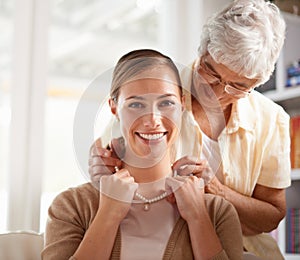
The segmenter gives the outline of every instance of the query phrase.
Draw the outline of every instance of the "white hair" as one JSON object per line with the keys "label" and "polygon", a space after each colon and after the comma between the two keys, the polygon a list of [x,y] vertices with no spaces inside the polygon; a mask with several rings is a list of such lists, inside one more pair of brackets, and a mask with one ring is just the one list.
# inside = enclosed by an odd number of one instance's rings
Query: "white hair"
{"label": "white hair", "polygon": [[213,15],[204,26],[202,36],[201,45],[198,50],[199,56],[203,56],[207,51],[217,63],[220,63],[242,76],[252,79],[258,79],[257,85],[262,84],[269,79],[274,69],[275,64],[278,58],[284,42],[285,36],[285,23],[278,8],[274,4],[260,0],[235,0],[226,8],[220,12]]}

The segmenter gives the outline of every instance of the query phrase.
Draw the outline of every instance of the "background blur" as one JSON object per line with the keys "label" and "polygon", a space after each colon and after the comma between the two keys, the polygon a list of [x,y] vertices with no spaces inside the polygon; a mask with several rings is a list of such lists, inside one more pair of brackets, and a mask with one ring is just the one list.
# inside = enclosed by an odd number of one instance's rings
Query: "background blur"
{"label": "background blur", "polygon": [[[177,62],[187,65],[196,57],[203,23],[210,14],[222,8],[230,0],[125,0],[6,0],[0,0],[0,204],[1,210],[0,231],[28,229],[44,232],[48,207],[55,195],[68,187],[77,185],[86,181],[78,167],[73,150],[73,124],[74,114],[80,98],[89,83],[98,75],[112,68],[118,59],[127,52],[139,48],[154,48],[170,56]],[[97,105],[99,98],[95,96],[88,101]]]}

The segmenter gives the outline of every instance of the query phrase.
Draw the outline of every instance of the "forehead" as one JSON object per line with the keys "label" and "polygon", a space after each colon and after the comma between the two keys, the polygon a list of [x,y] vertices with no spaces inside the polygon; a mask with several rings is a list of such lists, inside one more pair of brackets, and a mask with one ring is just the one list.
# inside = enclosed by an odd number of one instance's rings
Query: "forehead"
{"label": "forehead", "polygon": [[213,58],[209,55],[211,54],[206,54],[205,57],[206,62],[209,63],[212,68],[213,66],[214,71],[218,73],[225,81],[229,81],[234,82],[241,85],[250,86],[254,85],[257,81],[257,79],[250,79],[246,77],[242,76],[235,72],[231,70],[226,66],[220,63],[215,62]]}
{"label": "forehead", "polygon": [[166,94],[176,95],[176,96],[180,97],[180,90],[175,79],[172,80],[167,78],[163,79],[151,78],[143,78],[141,79],[137,79],[124,84],[122,86],[120,89],[119,98],[125,98],[129,96],[137,96],[149,94],[165,95]]}

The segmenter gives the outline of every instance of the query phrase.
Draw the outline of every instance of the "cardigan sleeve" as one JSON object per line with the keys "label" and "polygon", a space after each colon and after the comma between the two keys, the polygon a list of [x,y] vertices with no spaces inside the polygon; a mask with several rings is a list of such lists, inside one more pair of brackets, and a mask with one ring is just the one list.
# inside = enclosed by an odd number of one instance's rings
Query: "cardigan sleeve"
{"label": "cardigan sleeve", "polygon": [[86,195],[91,191],[91,187],[88,190],[79,188],[79,191],[76,187],[75,189],[70,189],[60,194],[55,198],[48,211],[48,216],[45,233],[45,241],[44,248],[42,252],[42,259],[49,260],[47,259],[63,260],[70,259],[77,249],[83,238],[85,233],[93,219],[97,211],[98,205],[98,200],[97,193],[94,194],[95,200],[87,200]]}
{"label": "cardigan sleeve", "polygon": [[[205,200],[209,216],[221,243],[223,250],[211,258],[210,260],[238,260],[242,259],[243,252],[242,235],[241,227],[238,216],[235,209],[232,204],[221,197],[209,194],[205,194]],[[180,260],[185,259],[193,259],[193,252],[190,239],[188,226],[185,220],[180,217],[172,233],[164,255],[164,259]]]}
{"label": "cardigan sleeve", "polygon": [[243,250],[243,246],[241,226],[237,213],[233,205],[222,197],[209,194],[206,194],[206,201],[209,215],[214,226],[218,237],[222,245],[223,250],[219,254],[212,258],[212,260],[227,259],[234,260],[238,259],[242,259]]}

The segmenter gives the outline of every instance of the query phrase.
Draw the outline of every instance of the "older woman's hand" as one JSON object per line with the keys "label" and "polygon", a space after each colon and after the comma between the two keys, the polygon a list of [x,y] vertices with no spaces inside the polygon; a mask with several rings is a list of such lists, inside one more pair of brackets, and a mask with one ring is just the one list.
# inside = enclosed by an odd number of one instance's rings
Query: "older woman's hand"
{"label": "older woman's hand", "polygon": [[197,219],[201,219],[202,210],[204,209],[206,210],[204,199],[204,183],[203,179],[192,176],[185,177],[181,176],[175,177],[167,177],[166,182],[167,189],[171,189],[172,193],[167,199],[171,202],[176,203],[181,216],[188,222]]}
{"label": "older woman's hand", "polygon": [[196,157],[190,156],[186,156],[177,160],[173,165],[173,171],[177,173],[177,175],[184,176],[194,175],[195,176],[204,180],[205,184],[209,183],[211,180],[215,175],[211,169],[207,161],[207,160],[200,159]]}
{"label": "older woman's hand", "polygon": [[[92,145],[90,149],[89,160],[89,174],[92,182],[97,185],[102,175],[109,175],[115,172],[115,167],[121,168],[122,163],[117,154],[113,149],[107,149],[102,147],[101,139],[99,137]],[[112,140],[112,145],[115,149],[120,150],[119,145],[120,143],[117,138]]]}
{"label": "older woman's hand", "polygon": [[206,184],[205,188],[205,192],[208,193],[210,193],[216,195],[222,196],[222,197],[226,198],[225,193],[225,186],[220,182],[216,176],[215,176]]}

